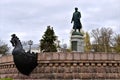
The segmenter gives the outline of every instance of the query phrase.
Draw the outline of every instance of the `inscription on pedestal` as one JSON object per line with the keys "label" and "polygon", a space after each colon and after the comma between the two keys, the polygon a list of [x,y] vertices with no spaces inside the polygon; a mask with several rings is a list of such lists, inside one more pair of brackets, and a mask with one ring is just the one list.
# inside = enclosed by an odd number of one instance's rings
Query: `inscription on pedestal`
{"label": "inscription on pedestal", "polygon": [[72,41],[72,51],[77,51],[77,41]]}

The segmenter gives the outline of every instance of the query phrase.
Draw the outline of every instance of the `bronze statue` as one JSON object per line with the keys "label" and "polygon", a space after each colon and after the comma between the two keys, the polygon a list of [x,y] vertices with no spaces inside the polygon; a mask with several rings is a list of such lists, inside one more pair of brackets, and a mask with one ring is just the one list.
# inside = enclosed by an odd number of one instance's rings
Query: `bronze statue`
{"label": "bronze statue", "polygon": [[25,75],[29,75],[38,64],[37,61],[37,52],[36,54],[28,52],[24,52],[26,51],[24,50],[20,41],[18,37],[14,34],[10,36],[12,37],[10,43],[11,41],[12,45],[14,48],[12,52],[13,56],[14,62],[17,68],[21,73]]}
{"label": "bronze statue", "polygon": [[74,11],[73,16],[71,22],[71,23],[74,22],[73,27],[73,28],[75,31],[76,33],[76,29],[78,29],[80,33],[80,29],[82,28],[82,25],[80,21],[81,15],[81,14],[78,10],[78,8],[75,8],[75,13]]}

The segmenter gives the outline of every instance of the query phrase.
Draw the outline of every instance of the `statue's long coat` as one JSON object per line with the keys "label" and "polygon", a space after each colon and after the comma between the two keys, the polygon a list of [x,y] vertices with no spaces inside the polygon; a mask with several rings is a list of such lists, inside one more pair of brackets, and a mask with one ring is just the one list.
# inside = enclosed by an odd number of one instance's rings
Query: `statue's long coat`
{"label": "statue's long coat", "polygon": [[80,21],[81,15],[82,14],[78,11],[73,13],[72,21],[74,21],[73,29],[81,29],[82,27],[82,25]]}

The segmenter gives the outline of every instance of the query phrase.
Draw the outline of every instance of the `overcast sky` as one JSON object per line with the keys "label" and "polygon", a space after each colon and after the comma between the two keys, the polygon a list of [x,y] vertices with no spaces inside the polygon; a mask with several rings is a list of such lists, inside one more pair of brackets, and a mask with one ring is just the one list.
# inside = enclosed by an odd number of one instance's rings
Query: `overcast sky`
{"label": "overcast sky", "polygon": [[9,44],[10,44],[9,39],[10,41],[11,37],[10,35],[14,33],[19,37],[21,41],[24,41],[33,40],[34,43],[39,43],[39,41],[44,33],[46,29],[49,25],[54,28],[55,32],[55,33],[61,41],[61,43],[65,43],[69,44],[70,37],[70,33],[72,28],[71,20],[73,12],[75,7],[79,7],[78,8],[82,15],[81,22],[83,26],[82,30],[86,32],[86,31],[90,32],[93,28],[94,29],[101,27],[111,27],[115,33],[120,33],[120,0],[0,0],[0,39]]}

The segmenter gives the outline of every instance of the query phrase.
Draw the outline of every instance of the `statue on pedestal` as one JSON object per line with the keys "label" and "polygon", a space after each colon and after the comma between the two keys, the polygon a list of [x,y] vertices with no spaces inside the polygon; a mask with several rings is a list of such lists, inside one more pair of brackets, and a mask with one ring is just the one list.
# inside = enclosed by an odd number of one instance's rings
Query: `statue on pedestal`
{"label": "statue on pedestal", "polygon": [[[73,24],[73,29],[75,30],[72,32],[72,35],[71,35],[71,50],[76,52],[84,52],[84,37],[83,34],[81,33],[82,24],[81,25],[80,18],[81,18],[81,13],[78,11],[78,8],[75,8],[75,12],[73,13],[73,17],[72,17],[71,24],[73,22],[75,23]],[[78,29],[78,31],[76,31]],[[78,32],[78,31],[80,31]]]}

